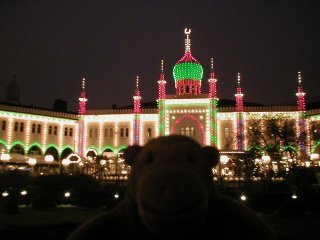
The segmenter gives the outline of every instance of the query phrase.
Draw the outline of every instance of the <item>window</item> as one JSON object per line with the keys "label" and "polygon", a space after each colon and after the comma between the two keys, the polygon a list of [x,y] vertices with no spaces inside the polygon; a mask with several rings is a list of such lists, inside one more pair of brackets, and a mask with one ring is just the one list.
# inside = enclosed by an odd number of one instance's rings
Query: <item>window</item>
{"label": "window", "polygon": [[36,131],[36,124],[32,124],[32,133],[35,133]]}
{"label": "window", "polygon": [[130,129],[126,128],[125,133],[125,137],[129,137],[129,130]]}
{"label": "window", "polygon": [[20,123],[20,132],[23,132],[24,130],[24,123],[22,123],[24,122]]}
{"label": "window", "polygon": [[57,126],[54,126],[53,135],[57,135]]}
{"label": "window", "polygon": [[224,130],[225,137],[228,137],[229,135],[229,128],[227,127],[225,127]]}
{"label": "window", "polygon": [[69,136],[72,137],[73,135],[73,128],[70,128],[69,131]]}
{"label": "window", "polygon": [[180,129],[180,133],[181,135],[185,135],[185,128],[183,127],[181,128]]}
{"label": "window", "polygon": [[194,137],[195,135],[194,127],[191,127],[190,130],[190,136]]}
{"label": "window", "polygon": [[14,131],[17,132],[18,130],[18,122],[15,122],[14,127]]}
{"label": "window", "polygon": [[41,126],[42,125],[38,124],[37,131],[38,134],[42,133],[41,132]]}
{"label": "window", "polygon": [[91,128],[89,131],[89,137],[92,138],[93,136],[93,130]]}
{"label": "window", "polygon": [[64,132],[64,136],[68,136],[68,129],[69,128],[65,127]]}
{"label": "window", "polygon": [[113,128],[110,128],[109,131],[109,136],[112,137],[113,137],[114,131],[113,133]]}
{"label": "window", "polygon": [[120,137],[124,137],[124,130],[125,129],[121,128],[120,133]]}
{"label": "window", "polygon": [[51,135],[52,133],[52,126],[50,125],[48,129],[48,134]]}
{"label": "window", "polygon": [[6,121],[4,119],[2,122],[2,130],[6,130]]}
{"label": "window", "polygon": [[105,128],[104,131],[104,136],[107,137],[109,136],[108,132],[108,128]]}
{"label": "window", "polygon": [[95,128],[94,133],[94,137],[97,137],[98,135],[98,130],[99,129]]}
{"label": "window", "polygon": [[147,133],[148,138],[151,138],[152,136],[152,129],[150,128],[148,128]]}
{"label": "window", "polygon": [[191,137],[194,137],[195,135],[195,131],[194,127],[181,127],[180,130],[180,134],[183,135]]}

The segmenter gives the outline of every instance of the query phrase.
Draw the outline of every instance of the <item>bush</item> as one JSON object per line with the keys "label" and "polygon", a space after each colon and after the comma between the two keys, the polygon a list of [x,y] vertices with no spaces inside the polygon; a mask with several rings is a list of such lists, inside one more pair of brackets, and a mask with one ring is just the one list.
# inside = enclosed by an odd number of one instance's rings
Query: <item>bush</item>
{"label": "bush", "polygon": [[[100,202],[100,193],[101,187],[98,181],[94,178],[90,176],[81,174],[77,174],[75,175],[46,175],[38,176],[35,180],[34,188],[34,192],[35,196],[41,193],[45,192],[54,196],[55,196],[56,204],[65,204],[65,203],[91,207],[97,206]],[[64,195],[66,191],[71,193],[70,197],[66,198]]]}
{"label": "bush", "polygon": [[33,179],[29,172],[15,171],[17,170],[13,171],[9,171],[0,174],[0,179],[1,187],[4,188],[10,188],[19,189],[26,188],[31,185],[32,185],[33,181]]}
{"label": "bush", "polygon": [[57,205],[56,199],[55,198],[52,194],[48,193],[39,193],[34,196],[32,203],[32,207],[38,209],[52,209],[56,207]]}

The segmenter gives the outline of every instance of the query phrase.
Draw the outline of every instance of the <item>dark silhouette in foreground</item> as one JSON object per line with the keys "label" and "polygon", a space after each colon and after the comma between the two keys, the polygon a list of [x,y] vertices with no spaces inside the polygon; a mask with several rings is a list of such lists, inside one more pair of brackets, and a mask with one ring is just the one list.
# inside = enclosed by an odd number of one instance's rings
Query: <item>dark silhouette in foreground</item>
{"label": "dark silhouette in foreground", "polygon": [[112,210],[90,219],[79,227],[69,236],[68,240],[89,239],[205,239],[209,238],[216,239],[278,239],[274,231],[249,208],[234,199],[221,195],[215,190],[212,169],[219,163],[219,151],[214,147],[202,147],[195,141],[187,137],[171,135],[152,140],[143,147],[137,146],[128,146],[124,156],[126,162],[132,166],[125,199]]}

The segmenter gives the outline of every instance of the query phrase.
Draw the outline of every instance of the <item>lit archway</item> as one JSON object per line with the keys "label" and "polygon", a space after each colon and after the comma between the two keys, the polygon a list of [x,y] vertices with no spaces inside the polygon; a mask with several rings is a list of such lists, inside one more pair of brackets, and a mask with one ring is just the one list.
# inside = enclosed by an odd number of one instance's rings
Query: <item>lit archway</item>
{"label": "lit archway", "polygon": [[202,124],[199,119],[198,120],[195,116],[188,114],[187,114],[177,119],[176,120],[172,126],[170,132],[170,134],[174,134],[177,133],[176,127],[180,125],[184,120],[189,119],[194,122],[196,123],[195,126],[199,131],[200,129],[200,141],[204,146],[205,144],[205,130]]}

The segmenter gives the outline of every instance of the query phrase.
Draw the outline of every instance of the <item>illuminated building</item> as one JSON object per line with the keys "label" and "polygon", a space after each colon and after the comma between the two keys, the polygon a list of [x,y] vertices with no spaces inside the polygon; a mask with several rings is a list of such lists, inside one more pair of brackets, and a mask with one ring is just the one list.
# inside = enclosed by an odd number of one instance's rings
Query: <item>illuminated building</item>
{"label": "illuminated building", "polygon": [[86,105],[85,78],[82,83],[82,89],[79,99],[79,114],[47,110],[16,105],[0,104],[0,148],[2,153],[11,153],[11,159],[22,160],[27,156],[36,156],[40,161],[48,154],[53,155],[56,161],[66,158],[72,154],[79,159],[89,156],[89,152],[99,155],[109,157],[118,154],[129,145],[136,144],[143,145],[151,139],[161,135],[178,134],[189,136],[195,139],[202,145],[215,145],[227,154],[242,153],[256,147],[262,155],[266,153],[266,146],[257,146],[258,140],[254,143],[251,131],[258,130],[265,138],[265,142],[271,142],[276,136],[268,135],[268,122],[273,121],[281,125],[285,124],[295,133],[295,138],[290,137],[285,141],[279,138],[279,150],[284,153],[286,149],[294,150],[299,158],[304,159],[312,153],[320,153],[320,109],[306,110],[301,73],[298,76],[297,106],[246,106],[240,82],[240,74],[238,74],[234,106],[224,107],[219,105],[217,83],[212,59],[208,82],[209,90],[208,94],[202,92],[203,67],[197,59],[192,56],[191,49],[190,29],[185,29],[185,51],[183,56],[175,65],[173,69],[173,75],[175,83],[175,94],[166,94],[167,81],[162,60],[158,87],[157,108],[143,108],[141,102],[143,95],[139,88],[139,80],[137,76],[136,87],[133,97],[133,107],[126,109],[107,109],[95,110],[87,109]]}

